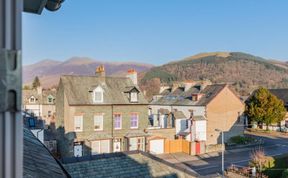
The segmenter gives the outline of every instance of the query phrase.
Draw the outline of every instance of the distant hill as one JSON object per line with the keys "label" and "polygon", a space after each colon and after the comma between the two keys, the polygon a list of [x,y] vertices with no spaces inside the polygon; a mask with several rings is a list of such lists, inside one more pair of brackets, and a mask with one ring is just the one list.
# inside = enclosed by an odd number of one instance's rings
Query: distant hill
{"label": "distant hill", "polygon": [[114,62],[116,63],[111,62],[97,61],[89,58],[73,57],[63,62],[52,60],[43,60],[35,64],[29,65],[23,67],[23,83],[29,86],[37,75],[40,79],[41,83],[44,88],[48,88],[57,85],[59,81],[61,75],[67,74],[76,75],[93,75],[97,66],[103,64],[105,65],[106,75],[110,75],[125,76],[128,69],[133,68],[140,72],[146,71],[153,67],[153,65],[133,62]]}
{"label": "distant hill", "polygon": [[275,60],[267,60],[263,58],[240,52],[215,52],[213,53],[203,53],[177,61],[171,62],[161,66],[152,68],[144,74],[140,82],[141,88],[147,90],[147,95],[151,97],[155,93],[149,93],[149,89],[152,81],[153,88],[160,83],[169,83],[173,81],[194,80],[199,80],[208,79],[215,83],[230,83],[234,88],[237,91],[242,95],[246,95],[259,86],[262,86],[270,88],[279,88],[288,87],[288,63]]}

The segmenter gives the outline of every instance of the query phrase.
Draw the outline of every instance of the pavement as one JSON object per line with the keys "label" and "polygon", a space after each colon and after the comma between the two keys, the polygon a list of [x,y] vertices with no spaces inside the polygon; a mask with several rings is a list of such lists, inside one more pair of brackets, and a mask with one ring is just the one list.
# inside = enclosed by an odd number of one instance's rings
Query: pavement
{"label": "pavement", "polygon": [[[224,155],[225,169],[229,167],[232,163],[233,164],[240,167],[247,166],[250,160],[251,153],[256,149],[262,148],[267,156],[276,156],[288,153],[288,136],[278,135],[265,134],[261,133],[252,133],[248,132],[246,134],[256,138],[264,141],[264,145],[258,145],[250,146],[228,150],[226,150]],[[210,153],[197,156],[193,156],[182,153],[156,155],[160,158],[177,165],[182,167],[191,169],[200,175],[200,177],[218,177],[221,172],[221,165],[222,167],[221,158],[221,153],[217,152],[213,152],[215,153]]]}

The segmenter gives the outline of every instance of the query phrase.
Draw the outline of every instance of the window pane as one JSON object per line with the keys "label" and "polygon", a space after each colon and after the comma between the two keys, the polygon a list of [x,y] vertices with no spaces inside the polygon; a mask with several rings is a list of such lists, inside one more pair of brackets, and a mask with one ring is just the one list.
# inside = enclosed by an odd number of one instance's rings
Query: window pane
{"label": "window pane", "polygon": [[121,129],[121,115],[119,114],[115,114],[114,117],[114,128],[117,129]]}
{"label": "window pane", "polygon": [[103,115],[95,115],[94,118],[94,129],[97,130],[103,130]]}
{"label": "window pane", "polygon": [[74,116],[75,131],[82,131],[83,123],[83,116]]}
{"label": "window pane", "polygon": [[131,115],[131,128],[137,128],[138,126],[138,114],[134,113],[132,114]]}
{"label": "window pane", "polygon": [[102,92],[95,92],[95,101],[102,101]]}

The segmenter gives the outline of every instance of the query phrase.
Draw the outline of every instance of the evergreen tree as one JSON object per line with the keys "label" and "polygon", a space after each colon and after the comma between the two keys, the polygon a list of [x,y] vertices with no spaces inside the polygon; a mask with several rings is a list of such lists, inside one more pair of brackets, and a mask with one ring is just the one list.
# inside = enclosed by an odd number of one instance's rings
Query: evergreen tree
{"label": "evergreen tree", "polygon": [[40,81],[37,75],[34,79],[33,84],[32,82],[32,87],[33,89],[37,89],[37,87],[41,86]]}
{"label": "evergreen tree", "polygon": [[274,123],[278,123],[283,120],[286,113],[286,109],[285,109],[283,101],[279,99],[268,90],[269,89],[263,88],[259,88],[261,89],[256,90],[254,94],[248,102],[246,106],[246,113],[251,120],[252,121],[263,124],[264,123],[268,126]]}

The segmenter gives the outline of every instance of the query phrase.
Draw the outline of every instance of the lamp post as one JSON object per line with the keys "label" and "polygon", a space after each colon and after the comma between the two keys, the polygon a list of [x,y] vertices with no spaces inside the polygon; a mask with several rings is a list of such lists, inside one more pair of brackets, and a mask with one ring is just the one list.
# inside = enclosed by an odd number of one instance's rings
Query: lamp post
{"label": "lamp post", "polygon": [[224,132],[223,131],[219,129],[215,129],[215,131],[222,133],[221,134],[222,150],[221,148],[222,152],[222,177],[224,177]]}

